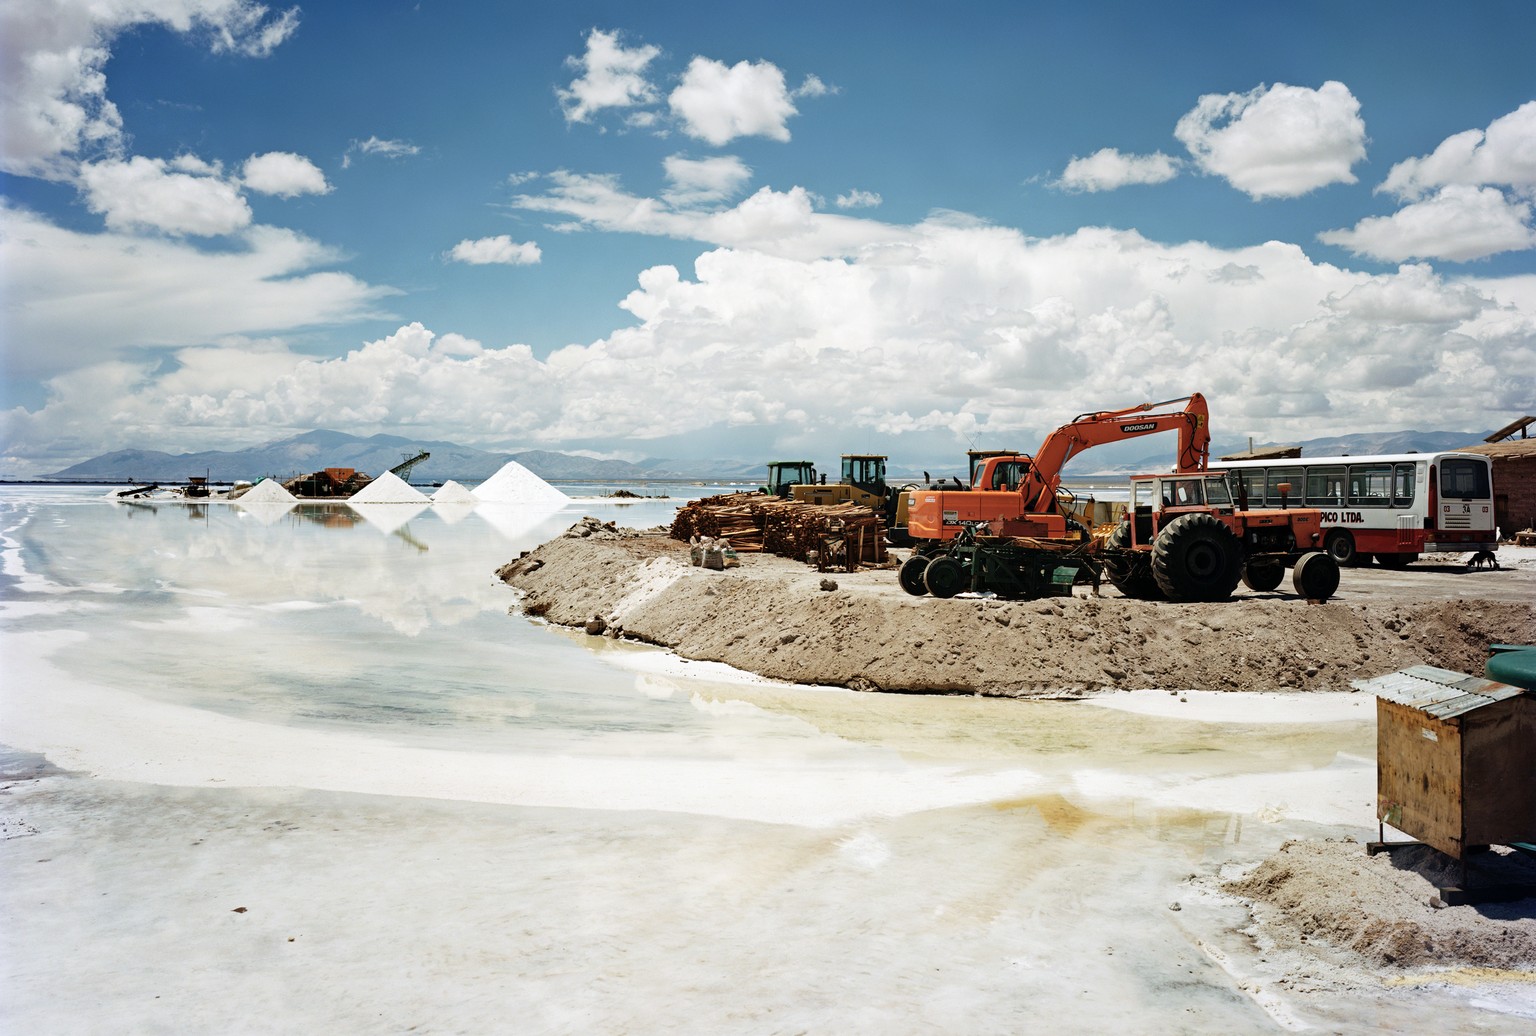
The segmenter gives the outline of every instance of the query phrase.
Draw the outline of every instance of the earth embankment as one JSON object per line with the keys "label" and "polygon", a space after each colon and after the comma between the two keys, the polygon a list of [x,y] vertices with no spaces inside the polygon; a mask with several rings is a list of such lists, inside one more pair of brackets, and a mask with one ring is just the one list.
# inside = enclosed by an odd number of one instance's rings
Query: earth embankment
{"label": "earth embankment", "polygon": [[1536,608],[1526,602],[1460,598],[1449,600],[1390,594],[1351,597],[1346,587],[1330,602],[1313,605],[1287,592],[1240,593],[1221,603],[1179,604],[1125,599],[1106,585],[1100,598],[1079,587],[1075,597],[1022,601],[916,598],[899,589],[894,568],[830,574],[768,554],[743,555],[740,566],[719,571],[691,565],[687,546],[659,531],[635,532],[586,518],[564,534],[505,566],[497,574],[522,593],[521,609],[555,624],[662,645],[687,658],[720,662],[776,680],[874,690],[1007,696],[1062,696],[1115,688],[1238,690],[1349,690],[1351,681],[1421,663],[1480,674],[1490,643],[1528,641],[1536,629]]}

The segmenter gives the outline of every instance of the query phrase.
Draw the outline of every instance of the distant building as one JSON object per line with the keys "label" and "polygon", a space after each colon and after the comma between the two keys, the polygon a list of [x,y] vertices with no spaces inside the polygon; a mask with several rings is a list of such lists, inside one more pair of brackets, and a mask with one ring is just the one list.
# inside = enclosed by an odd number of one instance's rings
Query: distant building
{"label": "distant building", "polygon": [[1241,452],[1222,456],[1219,461],[1226,462],[1257,460],[1284,459],[1292,459],[1302,457],[1302,446],[1270,446],[1256,448]]}
{"label": "distant building", "polygon": [[1482,454],[1491,458],[1495,498],[1495,520],[1502,534],[1506,539],[1519,531],[1536,529],[1536,438],[1528,437],[1529,430],[1536,421],[1536,416],[1525,416],[1488,437],[1487,442],[1463,448],[1465,452]]}

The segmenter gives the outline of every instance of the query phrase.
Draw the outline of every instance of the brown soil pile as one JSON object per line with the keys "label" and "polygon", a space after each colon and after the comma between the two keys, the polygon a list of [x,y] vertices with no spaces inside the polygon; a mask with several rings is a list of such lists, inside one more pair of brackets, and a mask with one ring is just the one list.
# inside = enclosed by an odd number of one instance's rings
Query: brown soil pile
{"label": "brown soil pile", "polygon": [[[1436,908],[1438,888],[1460,883],[1460,871],[1455,863],[1427,846],[1411,846],[1370,857],[1362,844],[1351,841],[1291,841],[1244,878],[1221,885],[1222,890],[1252,902],[1255,918],[1267,938],[1283,948],[1316,941],[1360,954],[1374,964],[1404,969],[1452,966],[1509,970],[1536,965],[1536,922],[1529,899],[1513,903]],[[1506,849],[1474,856],[1475,868],[1469,876],[1467,886],[1505,882],[1536,882],[1536,863]]]}
{"label": "brown soil pile", "polygon": [[857,689],[1020,696],[1073,694],[1102,689],[1155,687],[1221,690],[1348,690],[1350,681],[1424,663],[1481,673],[1488,643],[1525,640],[1536,627],[1536,606],[1475,600],[1333,602],[1313,606],[1289,594],[1240,592],[1226,603],[1176,604],[1123,599],[1106,585],[1104,595],[1017,601],[915,598],[900,590],[893,567],[829,574],[771,555],[744,555],[740,567],[718,572],[690,565],[688,547],[657,531],[641,533],[586,518],[565,534],[504,567],[498,575],[523,592],[524,610],[554,623],[662,645],[689,659],[718,661],[777,680],[846,686]]}

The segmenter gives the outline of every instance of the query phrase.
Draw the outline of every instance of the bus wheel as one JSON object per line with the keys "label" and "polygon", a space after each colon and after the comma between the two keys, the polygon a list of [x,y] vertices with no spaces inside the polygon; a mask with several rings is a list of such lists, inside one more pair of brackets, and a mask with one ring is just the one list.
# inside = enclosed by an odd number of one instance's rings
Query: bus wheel
{"label": "bus wheel", "polygon": [[1375,555],[1377,563],[1386,568],[1393,569],[1401,569],[1418,560],[1419,554],[1401,553],[1379,554]]}
{"label": "bus wheel", "polygon": [[1324,552],[1315,551],[1304,554],[1293,567],[1293,586],[1297,593],[1311,600],[1324,601],[1331,597],[1338,588],[1340,577],[1338,566],[1330,555]]}
{"label": "bus wheel", "polygon": [[904,563],[899,570],[898,579],[903,590],[914,596],[923,596],[928,592],[924,580],[924,575],[931,559],[925,556],[915,554]]}
{"label": "bus wheel", "polygon": [[1334,529],[1327,534],[1324,541],[1324,548],[1339,566],[1351,565],[1356,563],[1357,554],[1354,539],[1348,531],[1341,529]]}

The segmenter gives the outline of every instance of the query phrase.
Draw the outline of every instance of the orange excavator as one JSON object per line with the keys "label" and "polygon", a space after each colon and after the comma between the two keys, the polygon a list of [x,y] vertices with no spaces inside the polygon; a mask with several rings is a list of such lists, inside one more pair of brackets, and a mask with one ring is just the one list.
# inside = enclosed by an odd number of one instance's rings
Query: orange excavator
{"label": "orange excavator", "polygon": [[[1124,409],[1083,414],[1047,435],[1036,454],[1006,454],[986,458],[978,469],[969,491],[914,488],[907,491],[908,533],[924,553],[936,550],[977,522],[989,522],[993,536],[1059,538],[1068,536],[1069,523],[1057,499],[1066,462],[1091,447],[1170,430],[1178,432],[1175,472],[1205,471],[1208,467],[1210,439],[1207,401],[1200,393]],[[1164,409],[1182,403],[1178,410]]]}

